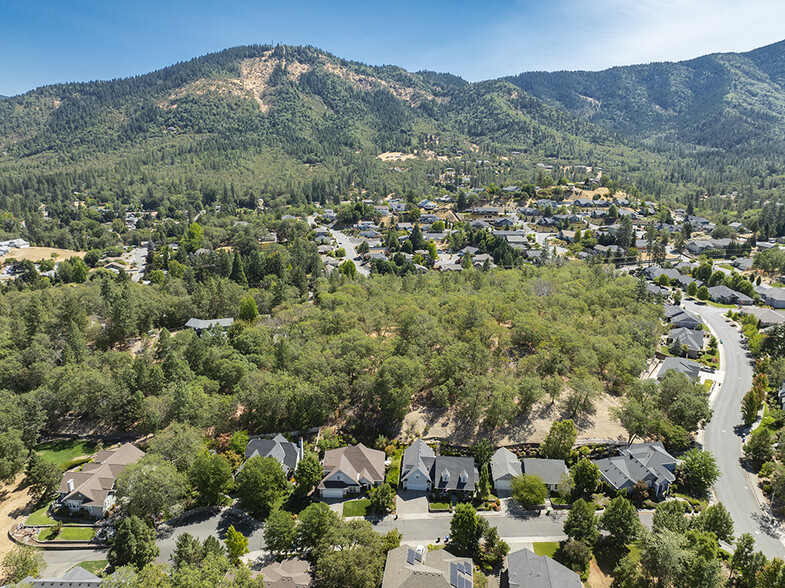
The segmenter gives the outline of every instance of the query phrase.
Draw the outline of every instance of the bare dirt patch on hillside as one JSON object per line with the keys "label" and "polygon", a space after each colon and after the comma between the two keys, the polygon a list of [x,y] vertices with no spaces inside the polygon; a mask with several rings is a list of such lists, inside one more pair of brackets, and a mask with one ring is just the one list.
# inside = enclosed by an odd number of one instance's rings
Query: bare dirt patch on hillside
{"label": "bare dirt patch on hillside", "polygon": [[[512,445],[522,443],[539,443],[544,440],[554,420],[565,418],[559,400],[553,406],[548,399],[533,407],[530,417],[518,419],[510,425],[491,430],[461,418],[455,410],[443,410],[419,406],[405,417],[401,430],[403,436],[418,436],[422,434],[428,425],[428,436],[437,437],[458,445],[471,445],[483,438],[488,438],[498,445]],[[607,395],[597,399],[595,415],[575,419],[579,440],[612,439],[626,438],[626,432],[611,414],[611,409],[619,405],[620,399]]]}
{"label": "bare dirt patch on hillside", "polygon": [[84,257],[85,252],[63,249],[47,247],[28,247],[30,248],[13,249],[8,253],[0,258],[0,262],[4,263],[11,258],[21,261],[25,260],[38,261],[46,259],[52,259],[52,253],[56,254],[56,259],[61,260],[76,256],[77,257]]}
{"label": "bare dirt patch on hillside", "polygon": [[399,152],[385,152],[378,155],[377,158],[383,161],[402,161],[416,158],[416,155]]}
{"label": "bare dirt patch on hillside", "polygon": [[29,494],[28,489],[23,485],[24,475],[20,474],[11,484],[7,484],[0,487],[0,561],[12,548],[14,544],[8,537],[8,531],[16,518],[24,514],[28,514],[33,501]]}

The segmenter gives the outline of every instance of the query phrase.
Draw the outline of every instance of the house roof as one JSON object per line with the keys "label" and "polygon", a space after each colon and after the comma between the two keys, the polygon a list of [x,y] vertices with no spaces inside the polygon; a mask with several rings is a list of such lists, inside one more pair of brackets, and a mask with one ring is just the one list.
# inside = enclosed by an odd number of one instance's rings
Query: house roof
{"label": "house roof", "polygon": [[233,318],[228,318],[204,320],[202,319],[192,318],[187,321],[185,326],[191,328],[198,330],[204,330],[214,326],[218,326],[223,328],[227,328],[233,324],[234,320]]}
{"label": "house roof", "polygon": [[359,485],[364,479],[371,483],[379,483],[384,480],[385,464],[385,455],[383,451],[371,449],[360,443],[359,445],[343,447],[326,451],[324,461],[324,469],[326,474],[318,488],[322,489],[326,488],[325,481],[335,473],[339,471],[345,474]]}
{"label": "house roof", "polygon": [[523,458],[523,473],[536,476],[541,479],[544,483],[549,485],[558,484],[564,474],[568,472],[567,468],[563,460],[551,459]]}
{"label": "house roof", "polygon": [[94,458],[93,462],[84,464],[80,472],[69,471],[64,473],[58,491],[64,499],[80,502],[85,506],[103,506],[107,496],[113,489],[117,475],[129,465],[139,460],[145,453],[130,443],[127,443],[116,449],[99,451]]}
{"label": "house roof", "polygon": [[310,587],[312,579],[310,571],[310,565],[308,561],[298,558],[290,558],[279,562],[275,562],[265,567],[260,571],[263,578],[263,584],[265,588],[306,588]]}
{"label": "house roof", "polygon": [[752,306],[752,307],[743,308],[741,312],[745,314],[749,314],[754,316],[765,325],[776,325],[785,323],[785,314],[769,308]]}
{"label": "house roof", "polygon": [[444,550],[436,550],[420,553],[408,546],[403,545],[388,552],[382,584],[382,588],[471,588],[473,584],[473,569],[471,559],[467,558],[456,557]]}
{"label": "house roof", "polygon": [[523,472],[521,462],[513,452],[506,448],[499,448],[492,456],[490,463],[492,479],[494,482],[506,477],[511,478],[520,476]]}
{"label": "house roof", "polygon": [[[420,471],[429,478],[434,488],[445,490],[473,490],[479,478],[478,471],[474,459],[469,457],[435,456],[433,451],[422,439],[418,439],[407,448],[402,459],[401,472],[401,481],[405,480],[416,471]],[[461,482],[462,475],[466,478],[466,482]],[[443,474],[446,474],[446,479],[443,479]]]}
{"label": "house roof", "polygon": [[673,473],[677,460],[666,451],[660,442],[635,444],[619,450],[619,455],[595,461],[599,468],[603,479],[616,489],[632,486],[639,481],[645,481],[654,484],[670,483],[676,479]]}
{"label": "house roof", "polygon": [[686,345],[690,351],[699,351],[702,349],[704,336],[702,331],[698,331],[682,327],[680,328],[672,329],[668,334],[668,339],[678,341],[680,345]]}
{"label": "house roof", "polygon": [[265,457],[273,457],[283,466],[291,471],[295,469],[301,456],[298,444],[289,441],[278,433],[273,439],[261,438],[250,439],[245,452],[246,460],[256,456]]}
{"label": "house roof", "polygon": [[58,578],[57,577],[36,579],[29,576],[22,580],[21,584],[28,584],[35,588],[87,588],[99,586],[103,580],[80,566],[75,566]]}
{"label": "house roof", "polygon": [[661,380],[669,370],[674,370],[685,375],[694,380],[697,380],[700,370],[700,364],[694,361],[688,359],[677,357],[667,357],[663,362],[657,377]]}
{"label": "house roof", "polygon": [[511,553],[507,557],[508,588],[583,588],[579,575],[549,557],[537,555],[528,549],[524,549]]}

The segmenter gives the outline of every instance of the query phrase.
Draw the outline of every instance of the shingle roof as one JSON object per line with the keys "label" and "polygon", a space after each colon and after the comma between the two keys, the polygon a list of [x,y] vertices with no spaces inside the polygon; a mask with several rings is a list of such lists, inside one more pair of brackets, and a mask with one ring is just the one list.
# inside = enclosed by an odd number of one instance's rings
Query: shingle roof
{"label": "shingle roof", "polygon": [[234,320],[233,318],[227,318],[206,320],[194,318],[190,318],[187,322],[185,326],[191,328],[198,330],[204,330],[214,326],[219,326],[223,328],[227,328],[233,324]]}
{"label": "shingle roof", "polygon": [[513,478],[521,475],[523,472],[521,463],[517,456],[507,448],[499,448],[492,456],[490,463],[492,479],[494,482],[503,478],[508,477]]}
{"label": "shingle roof", "polygon": [[700,370],[700,364],[694,361],[688,359],[677,357],[667,357],[663,362],[663,363],[658,374],[658,379],[662,379],[667,372],[667,371],[672,370],[682,373],[694,380],[698,378]]}
{"label": "shingle roof", "polygon": [[540,556],[527,549],[510,553],[507,557],[509,588],[583,588],[579,575],[547,556]]}
{"label": "shingle roof", "polygon": [[359,445],[343,447],[326,451],[324,461],[325,477],[319,485],[319,489],[327,488],[324,481],[338,471],[344,473],[359,485],[364,479],[371,483],[379,483],[384,480],[385,464],[385,455],[383,451],[370,449],[361,443]]}
{"label": "shingle roof", "polygon": [[619,450],[619,455],[595,461],[600,470],[603,479],[616,489],[632,486],[639,481],[660,484],[664,482],[672,483],[675,479],[673,471],[676,465],[676,458],[667,453],[660,442],[636,444]]}
{"label": "shingle roof", "polygon": [[301,457],[298,444],[289,441],[278,433],[274,439],[258,438],[249,440],[245,454],[247,460],[255,456],[266,457],[273,457],[284,467],[291,471],[295,469]]}
{"label": "shingle roof", "polygon": [[471,559],[467,558],[456,557],[444,550],[435,550],[418,554],[408,546],[403,545],[388,552],[383,579],[382,588],[455,588],[460,578],[460,585],[469,588],[473,585],[473,569]]}
{"label": "shingle roof", "polygon": [[568,472],[567,468],[563,460],[551,459],[523,458],[523,473],[539,477],[545,484],[549,485],[558,484],[562,476]]}
{"label": "shingle roof", "polygon": [[306,588],[310,586],[312,580],[309,562],[299,558],[286,559],[281,562],[275,562],[261,569],[265,588]]}

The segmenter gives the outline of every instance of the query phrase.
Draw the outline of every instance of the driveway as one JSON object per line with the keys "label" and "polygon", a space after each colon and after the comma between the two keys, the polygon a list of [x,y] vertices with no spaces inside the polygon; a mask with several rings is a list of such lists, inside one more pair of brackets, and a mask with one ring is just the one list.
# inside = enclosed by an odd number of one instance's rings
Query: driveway
{"label": "driveway", "polygon": [[399,490],[397,498],[397,507],[396,512],[400,518],[423,516],[428,515],[428,506],[427,493],[418,491]]}
{"label": "driveway", "polygon": [[742,398],[752,385],[753,367],[741,343],[740,331],[722,317],[728,310],[707,305],[698,305],[691,301],[685,301],[683,307],[701,316],[721,342],[720,347],[720,366],[724,372],[722,384],[717,392],[711,395],[713,415],[704,432],[704,448],[714,455],[721,470],[721,476],[713,488],[717,501],[722,502],[729,511],[734,521],[734,532],[737,537],[743,533],[750,533],[755,539],[757,548],[770,557],[782,557],[783,546],[778,529],[773,526],[767,514],[762,509],[752,485],[753,480],[742,466],[742,435],[747,431],[742,425],[740,406]]}

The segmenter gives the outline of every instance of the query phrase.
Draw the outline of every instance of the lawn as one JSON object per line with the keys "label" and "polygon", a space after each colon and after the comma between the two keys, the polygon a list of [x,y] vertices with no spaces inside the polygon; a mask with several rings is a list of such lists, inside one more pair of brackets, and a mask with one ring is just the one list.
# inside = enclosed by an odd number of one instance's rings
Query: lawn
{"label": "lawn", "polygon": [[385,480],[392,488],[397,490],[400,476],[400,470],[404,448],[400,448],[393,453],[390,459],[391,462],[387,469]]}
{"label": "lawn", "polygon": [[725,304],[714,302],[709,300],[705,300],[706,304],[714,307],[721,308],[731,308],[735,309],[737,305],[731,304]]}
{"label": "lawn", "polygon": [[54,463],[62,467],[63,465],[76,458],[94,453],[97,445],[95,442],[73,439],[69,440],[57,440],[44,443],[37,446],[36,450],[40,453],[44,460]]}
{"label": "lawn", "polygon": [[[96,530],[92,527],[63,527],[56,539],[66,541],[87,541],[93,539]],[[38,541],[43,541],[48,540],[51,529],[47,528],[40,531],[38,537]]]}
{"label": "lawn", "polygon": [[432,510],[438,510],[451,511],[452,507],[451,503],[439,502],[431,502],[428,507]]}
{"label": "lawn", "polygon": [[559,542],[535,542],[533,544],[534,552],[538,555],[543,556],[547,556],[553,558],[559,548]]}
{"label": "lawn", "polygon": [[28,517],[25,523],[28,526],[53,525],[56,521],[51,518],[47,513],[48,508],[50,503],[48,502],[43,506],[32,512]]}
{"label": "lawn", "polygon": [[100,573],[106,568],[108,564],[108,560],[105,559],[101,560],[80,562],[79,566],[88,571],[96,575],[100,575]]}
{"label": "lawn", "polygon": [[774,433],[772,425],[774,423],[774,419],[769,412],[768,404],[764,403],[764,407],[763,414],[761,421],[758,425],[754,430],[757,430],[763,427],[768,428]]}
{"label": "lawn", "polygon": [[365,516],[371,499],[359,499],[348,501],[343,503],[343,516],[347,517],[354,516]]}

